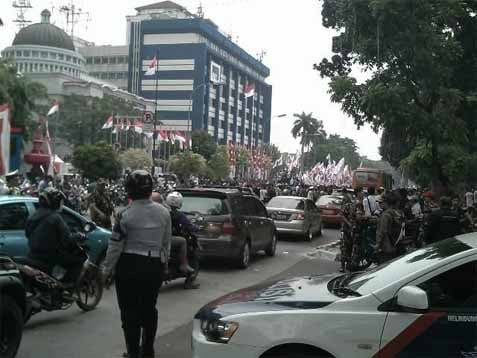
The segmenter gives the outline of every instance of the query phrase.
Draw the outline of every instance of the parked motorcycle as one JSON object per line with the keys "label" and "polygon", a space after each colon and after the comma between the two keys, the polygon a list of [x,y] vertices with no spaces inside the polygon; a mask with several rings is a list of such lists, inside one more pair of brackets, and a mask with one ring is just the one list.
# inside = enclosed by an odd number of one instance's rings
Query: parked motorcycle
{"label": "parked motorcycle", "polygon": [[188,258],[189,264],[195,271],[191,274],[187,274],[183,273],[180,269],[181,264],[180,262],[178,253],[173,249],[171,250],[171,254],[168,265],[168,269],[163,280],[163,283],[168,284],[172,281],[178,279],[185,278],[184,288],[187,289],[194,288],[198,288],[198,286],[195,282],[198,276],[199,272],[199,258],[198,254],[200,247],[197,239],[195,236],[191,235],[192,236],[186,237],[188,249]]}
{"label": "parked motorcycle", "polygon": [[[53,268],[51,274],[45,264],[25,257],[15,257],[14,260],[17,265],[24,282],[27,293],[27,304],[25,318],[25,322],[29,320],[33,315],[43,311],[47,311],[64,310],[70,308],[75,302],[80,309],[87,312],[94,309],[99,303],[102,297],[103,291],[103,284],[99,272],[99,267],[89,260],[88,249],[83,240],[77,242],[77,255],[84,259],[83,266],[74,284],[70,285],[61,281],[66,273],[64,269],[58,266]],[[87,223],[85,230],[87,233],[90,229]]]}

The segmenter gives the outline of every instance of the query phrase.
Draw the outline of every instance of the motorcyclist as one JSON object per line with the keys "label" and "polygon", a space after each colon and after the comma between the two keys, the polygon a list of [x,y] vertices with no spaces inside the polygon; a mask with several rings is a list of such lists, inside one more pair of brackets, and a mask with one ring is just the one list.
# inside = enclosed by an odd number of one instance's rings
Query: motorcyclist
{"label": "motorcyclist", "polygon": [[183,196],[178,192],[173,192],[168,195],[166,199],[166,203],[170,208],[172,227],[172,248],[179,248],[179,258],[181,263],[180,270],[185,273],[193,273],[194,269],[189,266],[187,251],[187,242],[185,238],[197,231],[197,227],[193,224],[190,221],[185,214],[179,211],[183,203]]}
{"label": "motorcyclist", "polygon": [[29,250],[28,257],[33,260],[44,263],[51,271],[56,264],[67,270],[62,282],[70,284],[77,278],[81,270],[84,260],[83,256],[75,254],[77,246],[76,241],[85,237],[80,233],[72,235],[68,227],[59,212],[62,207],[65,197],[63,193],[55,188],[49,187],[42,191],[39,196],[39,209],[27,220],[25,230],[28,240]]}

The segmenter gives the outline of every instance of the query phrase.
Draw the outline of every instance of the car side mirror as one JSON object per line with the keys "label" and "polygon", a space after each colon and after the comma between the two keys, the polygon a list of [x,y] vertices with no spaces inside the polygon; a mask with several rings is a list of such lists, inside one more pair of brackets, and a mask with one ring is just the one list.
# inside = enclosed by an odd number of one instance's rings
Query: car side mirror
{"label": "car side mirror", "polygon": [[426,292],[420,288],[415,286],[405,286],[398,291],[397,298],[397,305],[405,309],[416,310],[427,310],[429,307],[428,297]]}
{"label": "car side mirror", "polygon": [[84,231],[85,233],[89,233],[95,230],[96,229],[96,225],[92,222],[87,222],[84,226]]}

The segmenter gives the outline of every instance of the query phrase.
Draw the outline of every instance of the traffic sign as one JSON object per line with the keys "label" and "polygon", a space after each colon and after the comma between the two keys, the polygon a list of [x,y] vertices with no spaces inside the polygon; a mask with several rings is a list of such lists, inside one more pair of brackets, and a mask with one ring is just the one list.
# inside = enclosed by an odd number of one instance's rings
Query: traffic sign
{"label": "traffic sign", "polygon": [[145,111],[143,115],[143,132],[148,132],[150,133],[154,131],[154,115],[153,113],[149,111]]}

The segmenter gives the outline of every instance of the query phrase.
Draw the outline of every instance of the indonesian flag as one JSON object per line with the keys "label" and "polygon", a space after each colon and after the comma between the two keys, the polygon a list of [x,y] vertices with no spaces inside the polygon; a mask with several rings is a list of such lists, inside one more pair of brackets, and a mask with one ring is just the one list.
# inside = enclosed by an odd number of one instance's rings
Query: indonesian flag
{"label": "indonesian flag", "polygon": [[255,94],[255,89],[256,91],[255,85],[254,83],[250,83],[245,86],[244,94],[245,92],[245,98],[249,98],[254,96]]}
{"label": "indonesian flag", "polygon": [[156,74],[157,64],[157,59],[155,55],[154,57],[149,65],[147,71],[146,69],[145,75],[150,76],[152,76]]}
{"label": "indonesian flag", "polygon": [[134,123],[134,128],[135,132],[141,134],[143,131],[143,122],[139,120],[135,120]]}
{"label": "indonesian flag", "polygon": [[47,116],[53,115],[53,114],[58,112],[59,110],[59,103],[55,100],[53,103],[52,107],[49,110],[47,114]]}
{"label": "indonesian flag", "polygon": [[182,143],[186,143],[187,141],[185,134],[182,132],[175,132],[175,140],[180,142]]}
{"label": "indonesian flag", "polygon": [[107,129],[111,129],[113,126],[114,117],[112,116],[110,116],[107,120],[105,124],[104,124],[102,128],[103,130]]}

